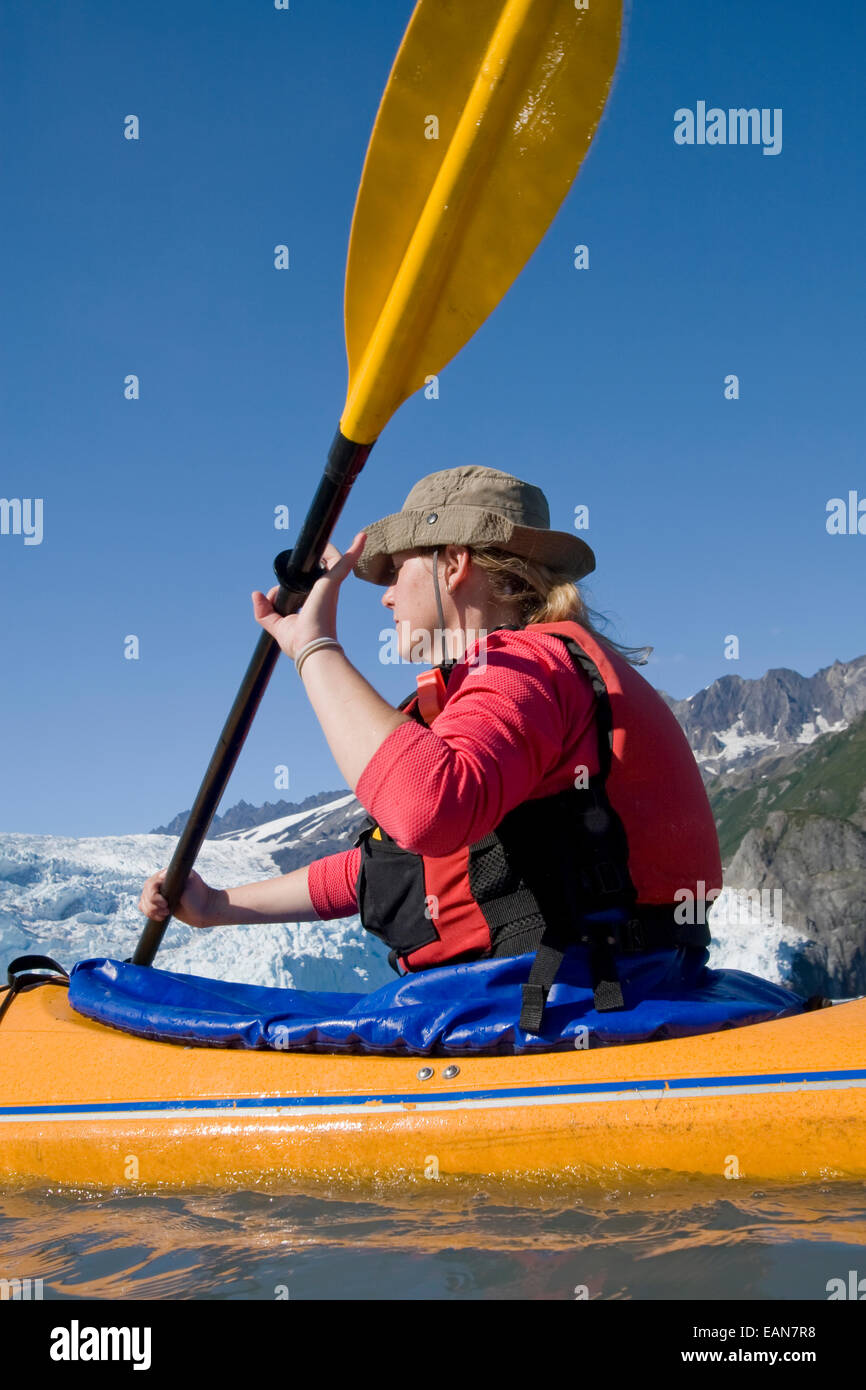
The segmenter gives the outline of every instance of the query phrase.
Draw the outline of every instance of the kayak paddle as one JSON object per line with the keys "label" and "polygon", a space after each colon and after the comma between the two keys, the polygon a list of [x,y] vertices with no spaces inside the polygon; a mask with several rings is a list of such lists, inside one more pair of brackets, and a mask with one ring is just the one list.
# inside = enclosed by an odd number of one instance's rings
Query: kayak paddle
{"label": "kayak paddle", "polygon": [[[418,0],[387,82],[367,152],[352,223],[345,286],[345,322],[349,378],[345,405],[323,474],[295,544],[273,563],[280,587],[273,606],[283,615],[298,611],[319,574],[322,554],[353,484],[379,434],[402,402],[449,363],[495,308],[538,245],[570,187],[593,138],[611,86],[619,49],[622,0]],[[239,755],[281,649],[273,638],[262,632],[169,865],[160,892],[174,911]],[[131,961],[150,966],[171,918],[147,920]]]}

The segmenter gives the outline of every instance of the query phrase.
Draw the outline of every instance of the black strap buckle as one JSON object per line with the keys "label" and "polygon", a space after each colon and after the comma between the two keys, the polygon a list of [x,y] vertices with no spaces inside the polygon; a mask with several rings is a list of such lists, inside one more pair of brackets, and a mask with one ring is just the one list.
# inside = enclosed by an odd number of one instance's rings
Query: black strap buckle
{"label": "black strap buckle", "polygon": [[613,860],[599,861],[594,867],[598,896],[603,897],[622,894],[626,888],[619,866]]}
{"label": "black strap buckle", "polygon": [[618,939],[617,950],[622,953],[640,953],[649,949],[643,926],[639,919],[633,917],[614,932]]}

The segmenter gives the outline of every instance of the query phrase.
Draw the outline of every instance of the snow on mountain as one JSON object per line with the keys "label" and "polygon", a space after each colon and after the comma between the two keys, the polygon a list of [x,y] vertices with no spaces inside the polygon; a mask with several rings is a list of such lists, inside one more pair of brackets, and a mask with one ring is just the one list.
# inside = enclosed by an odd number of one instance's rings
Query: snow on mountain
{"label": "snow on mountain", "polygon": [[701,764],[708,764],[712,762],[732,762],[745,756],[762,750],[778,748],[777,741],[760,732],[746,733],[743,727],[742,719],[738,719],[730,728],[721,732],[714,732],[712,736],[721,746],[714,754],[695,753],[696,760]]}
{"label": "snow on mountain", "polygon": [[[215,817],[208,832],[208,841],[234,842],[266,848],[280,872],[285,873],[318,858],[350,848],[354,842],[361,822],[366,814],[354,795],[346,790],[314,795],[300,803],[280,802],[257,808],[243,801],[231,807],[221,816]],[[151,834],[179,835],[187,822],[189,812],[184,812],[162,827],[157,827]]]}
{"label": "snow on mountain", "polygon": [[[778,751],[786,741],[759,731],[749,733],[745,731],[743,718],[740,714],[734,724],[720,732],[714,730],[710,736],[721,746],[712,754],[695,752],[697,762],[706,766],[707,771],[714,772],[718,770],[708,764],[728,764],[769,751]],[[803,722],[799,730],[794,732],[788,741],[799,746],[809,745],[823,734],[839,732],[849,727],[848,721],[843,718],[832,724],[816,709],[814,720]]]}
{"label": "snow on mountain", "polygon": [[222,832],[215,838],[220,841],[235,841],[247,844],[268,845],[272,848],[282,848],[293,847],[304,841],[320,834],[336,812],[352,804],[357,805],[357,798],[350,792],[344,796],[308,810],[299,811],[247,829]]}
{"label": "snow on mountain", "polygon": [[814,721],[808,721],[803,724],[796,740],[797,744],[811,744],[817,738],[826,733],[833,733],[840,732],[849,727],[848,720],[840,720],[833,724],[829,723],[816,707],[815,713],[817,717]]}
{"label": "snow on mountain", "polygon": [[712,774],[763,760],[769,755],[792,752],[811,743],[823,734],[842,731],[866,711],[866,655],[846,663],[837,661],[808,678],[786,668],[773,669],[758,679],[747,680],[733,674],[722,677],[688,698],[677,700],[660,691],[682,726],[697,759],[707,773]]}
{"label": "snow on mountain", "polygon": [[[3,832],[0,836],[0,964],[25,951],[52,955],[68,970],[76,960],[103,955],[123,960],[132,954],[145,920],[136,907],[145,878],[168,863],[176,843],[175,837],[147,835],[78,839]],[[385,949],[354,917],[327,922],[195,930],[173,919],[154,963],[157,968],[261,985],[366,992],[393,978]],[[205,841],[195,867],[213,887],[226,887],[278,875],[280,870],[266,847],[229,838]]]}

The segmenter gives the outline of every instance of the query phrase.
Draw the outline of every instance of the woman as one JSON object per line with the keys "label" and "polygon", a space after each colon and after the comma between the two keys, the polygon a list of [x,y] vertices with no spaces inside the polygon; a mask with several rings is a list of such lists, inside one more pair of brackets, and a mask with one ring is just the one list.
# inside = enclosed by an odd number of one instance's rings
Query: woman
{"label": "woman", "polygon": [[[326,568],[298,614],[280,618],[271,604],[276,592],[252,594],[256,620],[294,661],[335,760],[369,816],[354,847],[278,878],[217,891],[192,872],[175,915],[191,926],[331,919],[360,911],[363,925],[389,944],[394,968],[406,972],[493,956],[528,955],[520,1026],[539,1034],[547,995],[565,951],[588,953],[596,1012],[623,1008],[618,959],[664,951],[676,962],[706,960],[707,925],[683,920],[682,903],[721,888],[721,863],[713,817],[695,759],[676,720],[657,692],[634,669],[638,657],[598,634],[574,583],[595,568],[594,554],[578,536],[550,529],[548,504],[541,490],[495,468],[466,466],[433,473],[414,486],[401,510],[360,532],[344,555],[328,546]],[[402,657],[425,651],[437,667],[419,678],[419,695],[394,710],[353,667],[336,638],[339,589],[351,572],[386,589],[381,602],[394,615]],[[163,870],[147,880],[138,906],[150,917],[164,917]]]}

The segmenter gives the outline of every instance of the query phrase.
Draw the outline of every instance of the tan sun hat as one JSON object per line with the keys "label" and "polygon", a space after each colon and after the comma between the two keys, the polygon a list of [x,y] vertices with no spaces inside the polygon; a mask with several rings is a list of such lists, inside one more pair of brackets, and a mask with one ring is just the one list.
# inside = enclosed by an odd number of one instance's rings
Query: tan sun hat
{"label": "tan sun hat", "polygon": [[434,472],[415,483],[401,510],[367,526],[365,548],[353,571],[358,577],[383,586],[393,582],[393,569],[390,558],[395,552],[449,544],[495,547],[542,564],[578,580],[595,569],[595,554],[577,535],[550,529],[549,507],[544,493],[537,487],[499,470],[473,464]]}

